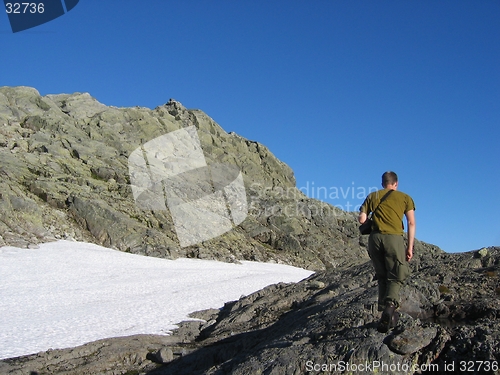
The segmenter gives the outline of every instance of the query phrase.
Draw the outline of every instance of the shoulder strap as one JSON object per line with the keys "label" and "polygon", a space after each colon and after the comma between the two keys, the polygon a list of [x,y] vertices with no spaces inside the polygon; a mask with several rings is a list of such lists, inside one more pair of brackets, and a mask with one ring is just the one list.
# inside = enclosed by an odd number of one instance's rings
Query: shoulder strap
{"label": "shoulder strap", "polygon": [[382,202],[395,190],[393,190],[392,189],[388,191],[382,198],[376,208],[372,211],[371,216],[371,218],[379,207]]}

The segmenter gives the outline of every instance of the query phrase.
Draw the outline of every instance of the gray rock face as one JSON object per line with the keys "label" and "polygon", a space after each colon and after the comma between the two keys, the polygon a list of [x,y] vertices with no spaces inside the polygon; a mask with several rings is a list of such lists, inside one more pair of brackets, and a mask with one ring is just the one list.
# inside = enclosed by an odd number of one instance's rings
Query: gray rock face
{"label": "gray rock face", "polygon": [[[354,215],[307,197],[296,188],[292,170],[260,143],[226,132],[209,117],[199,110],[188,110],[174,100],[152,110],[145,108],[120,108],[104,106],[88,94],[67,94],[40,96],[36,89],[24,87],[1,87],[0,92],[0,244],[31,248],[41,242],[67,238],[92,242],[124,251],[164,258],[190,257],[235,261],[240,259],[281,262],[316,270],[334,268],[342,264],[366,260],[366,239],[359,236]],[[140,146],[162,135],[195,126],[207,164],[232,166],[241,172],[245,188],[248,215],[234,229],[214,238],[188,246],[180,246],[169,210],[142,209],[134,201],[129,172],[129,156]]]}
{"label": "gray rock face", "polygon": [[191,314],[198,320],[185,322],[169,337],[144,336],[103,340],[72,349],[59,350],[0,361],[0,374],[19,374],[28,369],[38,374],[137,374],[160,375],[243,374],[292,374],[349,373],[386,374],[455,373],[498,374],[500,358],[500,305],[498,285],[500,251],[499,247],[487,249],[488,254],[482,258],[478,252],[455,254],[423,254],[419,262],[413,263],[413,272],[401,293],[400,318],[396,327],[386,334],[377,332],[377,324],[380,314],[377,310],[377,287],[371,264],[367,262],[356,266],[342,266],[337,269],[319,272],[298,283],[273,285],[236,301],[226,303],[221,310],[208,310]]}
{"label": "gray rock face", "polygon": [[137,335],[133,336],[101,340],[71,349],[59,350],[51,350],[31,356],[0,361],[0,373],[16,375],[55,374],[127,374],[132,369],[148,368],[153,362],[148,359],[157,349],[168,345],[172,345],[175,339],[168,336]]}
{"label": "gray rock face", "polygon": [[[413,273],[402,291],[401,317],[397,327],[387,334],[381,334],[376,329],[378,319],[376,282],[372,279],[373,271],[369,263],[318,273],[298,284],[272,286],[236,302],[227,304],[218,315],[216,322],[200,332],[199,338],[188,345],[195,351],[149,373],[154,374],[267,374],[344,373],[348,362],[351,366],[364,366],[362,372],[371,373],[412,374],[424,369],[444,373],[445,366],[455,365],[455,370],[467,366],[477,373],[498,373],[500,328],[497,319],[500,306],[498,292],[498,265],[500,261],[500,248],[489,249],[488,259],[476,263],[478,253],[432,255],[424,254],[414,266]],[[419,296],[419,310],[415,309],[414,296]],[[443,281],[454,289],[444,292]],[[483,360],[490,369],[478,368]],[[447,314],[441,315],[442,305],[446,306]],[[454,311],[465,312],[458,316]]]}

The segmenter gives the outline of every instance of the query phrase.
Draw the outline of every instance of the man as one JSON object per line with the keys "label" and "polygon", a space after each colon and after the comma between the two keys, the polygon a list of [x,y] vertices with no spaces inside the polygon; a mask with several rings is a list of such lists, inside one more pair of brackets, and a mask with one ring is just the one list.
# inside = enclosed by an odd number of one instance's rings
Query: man
{"label": "man", "polygon": [[[415,207],[413,200],[410,196],[397,190],[398,186],[398,178],[396,173],[389,171],[382,174],[382,185],[383,189],[369,194],[361,206],[358,220],[361,224],[365,222],[368,214],[372,213],[373,223],[368,245],[368,252],[374,266],[378,284],[378,310],[383,311],[377,330],[384,333],[395,326],[398,314],[395,310],[399,307],[399,291],[410,272],[408,264],[412,257],[416,226],[414,213]],[[405,248],[403,236],[404,231],[403,216],[406,216],[408,228],[407,244]],[[377,207],[382,199],[390,190],[391,192],[381,204]]]}

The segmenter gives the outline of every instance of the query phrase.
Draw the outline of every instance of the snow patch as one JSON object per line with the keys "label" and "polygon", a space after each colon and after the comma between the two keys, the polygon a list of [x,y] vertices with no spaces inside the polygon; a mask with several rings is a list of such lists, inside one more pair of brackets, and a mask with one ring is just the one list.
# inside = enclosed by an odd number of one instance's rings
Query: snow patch
{"label": "snow patch", "polygon": [[181,321],[189,319],[188,314],[195,311],[211,308],[221,308],[225,302],[235,300],[277,282],[296,282],[310,276],[313,272],[291,266],[244,261],[240,264],[232,264],[215,261],[187,259],[169,260],[130,254],[87,243],[64,241],[41,244],[39,249],[24,249],[9,247],[0,247],[0,360],[51,349],[72,347],[103,338],[124,336],[136,334],[168,334]]}

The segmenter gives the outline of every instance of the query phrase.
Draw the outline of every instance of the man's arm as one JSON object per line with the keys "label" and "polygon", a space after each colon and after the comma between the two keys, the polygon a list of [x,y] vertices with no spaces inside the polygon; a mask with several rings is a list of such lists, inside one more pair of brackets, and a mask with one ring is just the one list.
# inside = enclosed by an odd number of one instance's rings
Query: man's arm
{"label": "man's arm", "polygon": [[405,213],[405,215],[407,220],[408,230],[408,245],[406,251],[406,260],[409,261],[412,259],[413,255],[413,250],[416,228],[416,226],[414,210],[410,210]]}
{"label": "man's arm", "polygon": [[366,221],[367,217],[367,214],[364,212],[360,212],[360,213],[358,217],[358,221],[361,225],[362,224]]}
{"label": "man's arm", "polygon": [[362,224],[367,220],[368,213],[370,212],[368,206],[369,208],[369,203],[370,195],[366,197],[363,203],[360,208],[360,212],[358,217],[358,221],[361,225]]}

